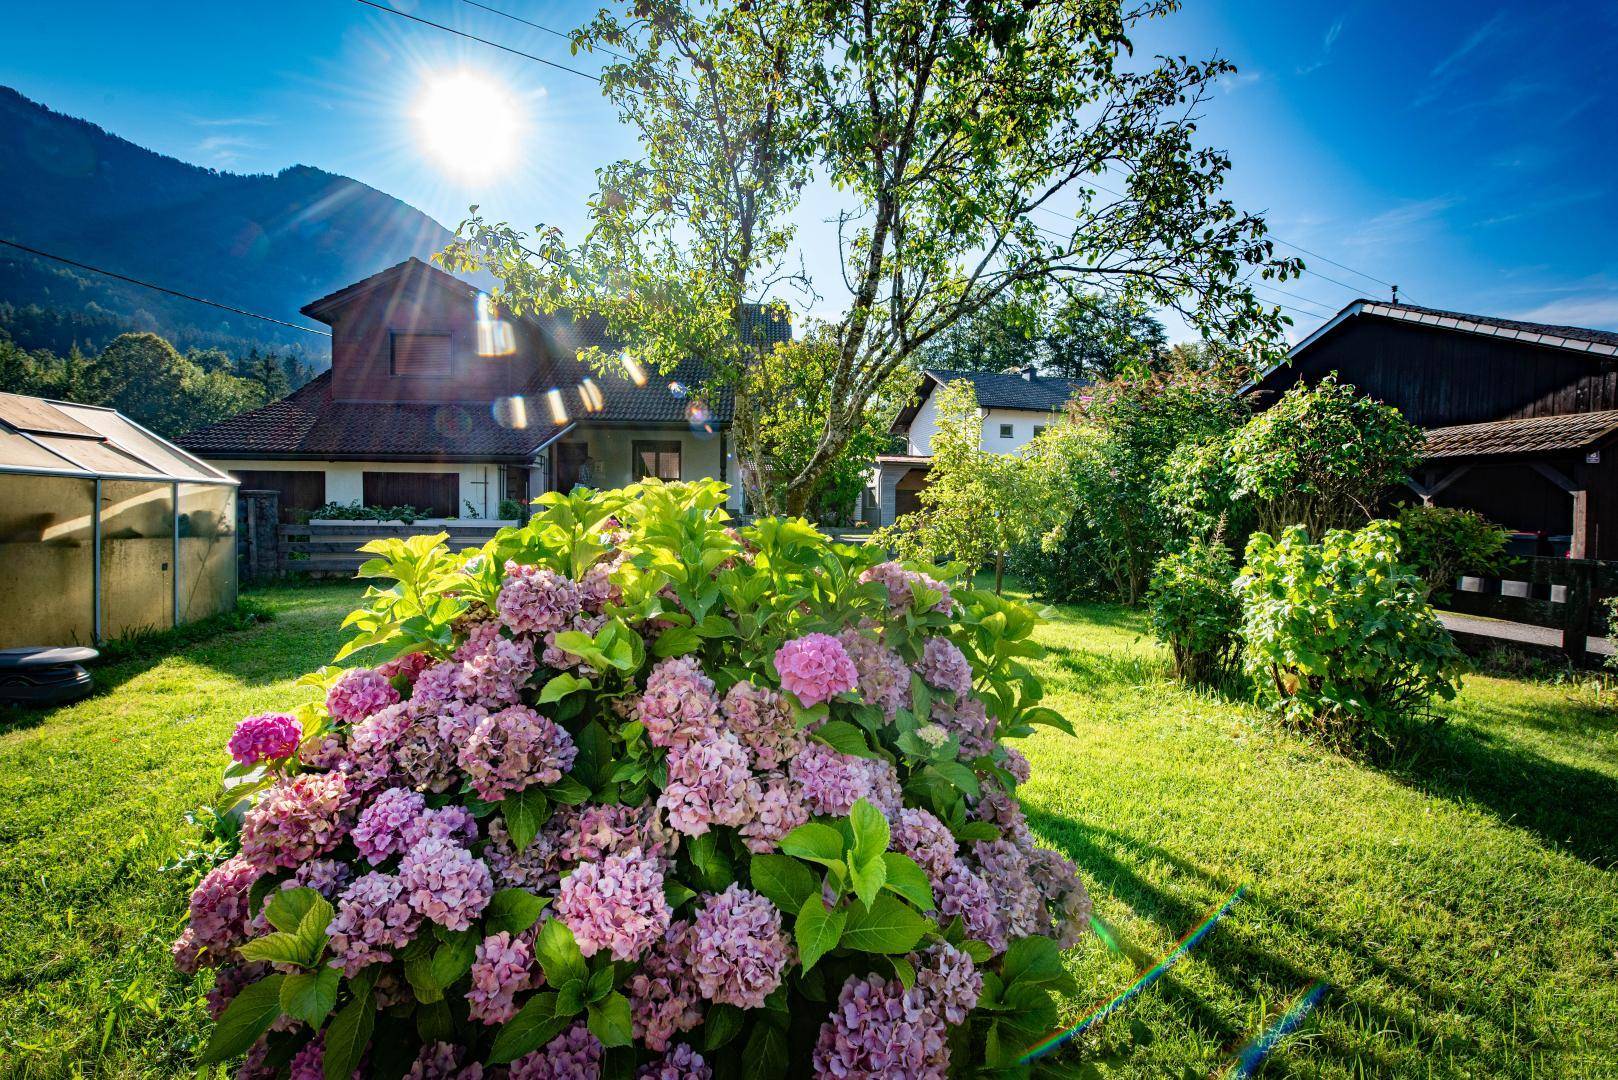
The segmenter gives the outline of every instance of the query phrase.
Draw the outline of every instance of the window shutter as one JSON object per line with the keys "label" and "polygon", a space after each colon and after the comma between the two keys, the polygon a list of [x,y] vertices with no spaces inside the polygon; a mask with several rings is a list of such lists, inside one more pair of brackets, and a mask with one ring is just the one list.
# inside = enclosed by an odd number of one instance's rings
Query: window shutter
{"label": "window shutter", "polygon": [[451,339],[448,333],[428,333],[394,332],[392,336],[392,373],[397,376],[447,377],[451,375]]}

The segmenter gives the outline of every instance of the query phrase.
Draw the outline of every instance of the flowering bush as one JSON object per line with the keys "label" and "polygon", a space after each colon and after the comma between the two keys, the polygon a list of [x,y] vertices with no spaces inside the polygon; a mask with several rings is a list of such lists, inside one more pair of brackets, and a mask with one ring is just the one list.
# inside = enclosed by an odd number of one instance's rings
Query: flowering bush
{"label": "flowering bush", "polygon": [[942,572],[883,563],[880,551],[836,546],[801,520],[764,520],[740,532],[726,527],[723,485],[646,483],[617,493],[544,496],[527,526],[505,529],[480,550],[451,554],[437,536],[373,542],[362,576],[392,582],[369,590],[338,660],[367,652],[374,666],[306,676],[322,701],[242,723],[227,772],[240,847],[198,884],[174,955],[181,969],[216,968],[207,1063],[247,1055],[238,1076],[662,1077],[792,1074],[935,1077],[966,1070],[1008,1068],[1057,1021],[1053,992],[1068,986],[1059,954],[1087,928],[1089,900],[1071,864],[1035,843],[1014,796],[1028,762],[1002,741],[1066,722],[1045,706],[1023,659],[1041,655],[1023,606],[950,584]]}

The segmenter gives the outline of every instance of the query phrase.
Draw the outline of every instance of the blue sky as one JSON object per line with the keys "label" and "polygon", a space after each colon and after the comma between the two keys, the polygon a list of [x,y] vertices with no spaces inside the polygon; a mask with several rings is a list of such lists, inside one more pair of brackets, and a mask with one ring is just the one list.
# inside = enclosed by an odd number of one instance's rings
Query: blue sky
{"label": "blue sky", "polygon": [[[1285,286],[1297,337],[1355,295],[1383,296],[1390,281],[1413,303],[1484,313],[1618,329],[1618,37],[1618,3],[1302,3],[1279,0],[1189,0],[1184,10],[1137,33],[1137,51],[1225,55],[1241,69],[1209,101],[1201,133],[1236,161],[1228,191],[1240,206],[1266,212],[1275,235],[1350,268],[1307,259],[1315,273]],[[274,171],[297,162],[347,174],[411,202],[452,228],[473,201],[492,217],[578,229],[596,165],[633,153],[633,143],[592,82],[343,0],[296,0],[254,5],[55,0],[52,4],[8,5],[5,83],[59,111],[87,118],[126,138],[179,158],[232,171]],[[516,158],[500,177],[470,178],[447,173],[423,148],[411,110],[432,78],[459,70],[476,71],[506,88],[524,121]],[[561,41],[455,0],[394,0],[398,7],[565,64],[591,69]],[[836,263],[820,242],[826,199],[818,194],[801,214],[806,259],[817,280],[830,283]],[[565,29],[586,16],[594,4],[487,0],[536,22]]]}

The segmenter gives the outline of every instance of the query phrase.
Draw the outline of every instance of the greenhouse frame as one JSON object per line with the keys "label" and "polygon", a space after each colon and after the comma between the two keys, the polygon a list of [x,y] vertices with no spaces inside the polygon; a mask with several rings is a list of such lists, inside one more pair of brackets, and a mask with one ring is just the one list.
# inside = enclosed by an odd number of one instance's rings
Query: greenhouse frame
{"label": "greenhouse frame", "polygon": [[112,409],[0,392],[0,648],[92,644],[182,625],[235,607],[237,589],[236,522],[237,482]]}

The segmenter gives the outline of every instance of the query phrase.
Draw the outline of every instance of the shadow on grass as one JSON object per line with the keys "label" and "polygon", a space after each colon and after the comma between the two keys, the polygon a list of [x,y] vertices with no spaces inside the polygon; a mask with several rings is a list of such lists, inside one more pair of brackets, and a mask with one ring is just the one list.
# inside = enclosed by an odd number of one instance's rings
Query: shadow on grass
{"label": "shadow on grass", "polygon": [[1553,761],[1476,724],[1447,722],[1426,735],[1419,755],[1412,762],[1387,770],[1396,779],[1428,794],[1485,807],[1506,823],[1532,832],[1548,844],[1597,867],[1618,866],[1618,778],[1593,770]]}
{"label": "shadow on grass", "polygon": [[[1378,1032],[1396,1032],[1430,1052],[1441,1046],[1449,1053],[1478,1048],[1472,1036],[1440,1029],[1425,1017],[1458,1006],[1531,1038],[1520,1016],[1498,1016],[1475,1002],[1463,1002],[1422,982],[1380,958],[1373,942],[1327,930],[1298,910],[1278,903],[1262,881],[1238,881],[1213,873],[1179,855],[1125,834],[1033,810],[1028,812],[1029,827],[1076,862],[1087,880],[1175,939],[1199,924],[1240,885],[1247,888],[1220,928],[1196,948],[1195,955],[1238,999],[1296,993],[1328,975],[1256,943],[1261,939],[1273,940],[1275,928],[1283,928],[1287,935],[1351,959],[1354,967],[1367,973],[1360,981],[1397,985],[1421,1002],[1420,1010],[1391,1011],[1350,986],[1333,988],[1328,999]],[[1169,971],[1153,988],[1167,1004],[1185,1012],[1199,1033],[1231,1059],[1255,1033],[1231,1021],[1228,1015]],[[1353,1076],[1391,1063],[1367,1060],[1364,1051],[1333,1045],[1333,1039],[1312,1042],[1309,1055],[1327,1054]],[[1136,868],[1146,864],[1167,864],[1178,878],[1196,882],[1197,901],[1176,894],[1146,879]],[[1120,938],[1120,948],[1142,973],[1161,959],[1161,946],[1150,950]]]}

